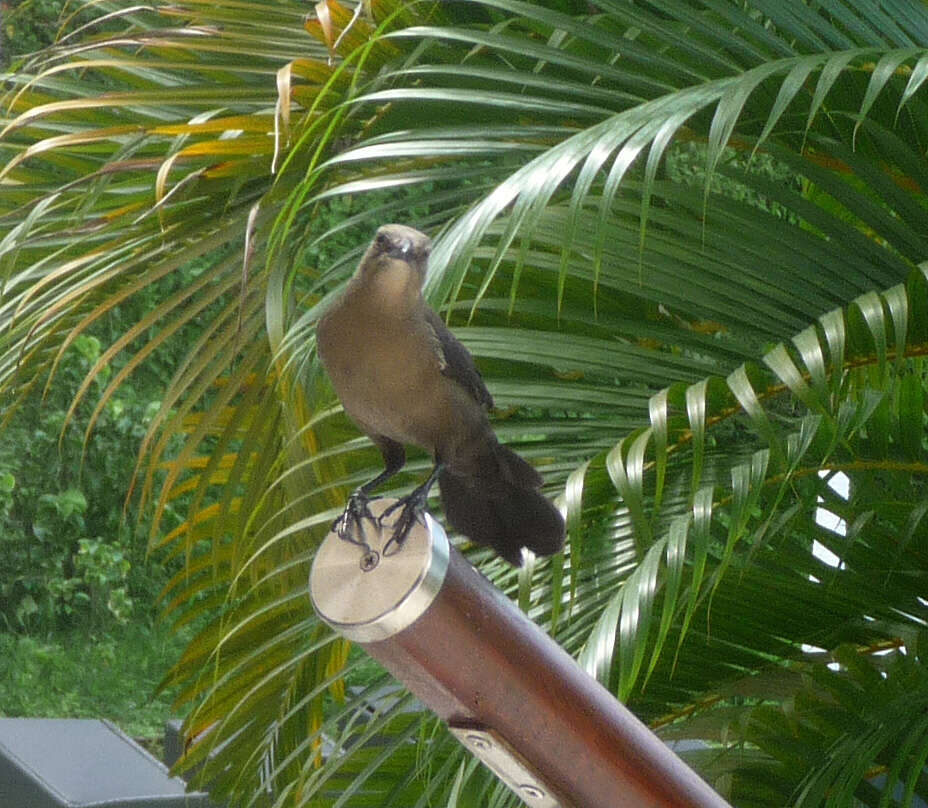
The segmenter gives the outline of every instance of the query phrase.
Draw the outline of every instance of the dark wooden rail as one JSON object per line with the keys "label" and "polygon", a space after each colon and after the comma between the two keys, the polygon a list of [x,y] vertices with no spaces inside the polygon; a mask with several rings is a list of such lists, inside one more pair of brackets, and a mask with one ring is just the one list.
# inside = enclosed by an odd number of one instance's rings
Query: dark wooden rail
{"label": "dark wooden rail", "polygon": [[356,546],[330,535],[320,550],[311,577],[311,593],[319,614],[346,636],[358,642],[450,726],[467,746],[497,769],[528,805],[582,808],[620,808],[627,805],[654,808],[725,808],[728,804],[546,634],[450,546],[441,527],[429,518],[427,527],[417,528],[398,552],[382,557],[383,539],[379,534],[366,537],[367,548]]}

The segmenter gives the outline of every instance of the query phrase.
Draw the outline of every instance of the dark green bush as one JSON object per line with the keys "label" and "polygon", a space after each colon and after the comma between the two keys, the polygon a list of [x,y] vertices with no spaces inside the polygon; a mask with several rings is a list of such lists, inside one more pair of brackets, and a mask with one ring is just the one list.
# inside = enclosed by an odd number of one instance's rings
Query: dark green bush
{"label": "dark green bush", "polygon": [[8,66],[14,57],[32,53],[55,43],[61,35],[86,23],[107,10],[98,4],[91,6],[84,0],[0,0],[0,67]]}
{"label": "dark green bush", "polygon": [[[82,623],[98,626],[112,620],[125,621],[130,617],[135,598],[152,601],[165,578],[156,565],[146,563],[144,526],[125,513],[125,499],[140,437],[159,402],[140,395],[132,385],[126,385],[108,402],[88,444],[84,448],[83,434],[91,403],[78,407],[74,422],[64,425],[73,392],[100,355],[100,340],[82,335],[65,355],[53,385],[44,396],[37,390],[15,415],[0,442],[0,619],[11,631],[37,630]],[[109,373],[105,370],[93,384],[104,384]]]}

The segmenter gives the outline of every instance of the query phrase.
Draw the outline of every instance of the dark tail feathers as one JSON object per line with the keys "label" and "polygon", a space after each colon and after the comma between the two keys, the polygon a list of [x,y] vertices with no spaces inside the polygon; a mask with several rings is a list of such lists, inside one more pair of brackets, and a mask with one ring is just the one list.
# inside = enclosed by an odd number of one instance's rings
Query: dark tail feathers
{"label": "dark tail feathers", "polygon": [[535,469],[515,453],[500,444],[494,444],[480,464],[480,475],[464,478],[443,469],[439,478],[442,503],[447,521],[457,531],[479,544],[493,547],[500,556],[516,566],[521,565],[521,548],[526,547],[540,555],[549,555],[561,550],[565,536],[565,525],[560,513],[539,490],[543,480]]}

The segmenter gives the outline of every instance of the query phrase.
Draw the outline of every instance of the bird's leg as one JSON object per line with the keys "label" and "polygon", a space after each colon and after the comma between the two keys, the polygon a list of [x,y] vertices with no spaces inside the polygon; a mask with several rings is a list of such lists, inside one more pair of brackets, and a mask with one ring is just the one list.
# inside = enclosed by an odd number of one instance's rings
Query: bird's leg
{"label": "bird's leg", "polygon": [[384,546],[383,555],[389,555],[391,551],[399,550],[415,522],[420,518],[426,506],[429,493],[444,467],[439,460],[434,467],[428,478],[407,495],[391,505],[380,515],[379,520],[381,524],[390,514],[398,509],[403,508],[396,522],[391,536]]}
{"label": "bird's leg", "polygon": [[385,468],[379,475],[360,486],[351,493],[343,513],[333,522],[331,530],[337,533],[340,538],[363,547],[368,546],[363,537],[362,520],[379,523],[369,509],[370,494],[380,485],[399,471],[405,463],[405,452],[401,445],[387,439],[375,439],[384,459]]}
{"label": "bird's leg", "polygon": [[333,523],[331,529],[342,539],[361,546],[366,546],[366,542],[357,535],[363,533],[362,520],[366,519],[371,522],[377,522],[369,508],[370,492],[387,478],[383,472],[377,477],[354,490],[350,495],[345,508],[341,515]]}

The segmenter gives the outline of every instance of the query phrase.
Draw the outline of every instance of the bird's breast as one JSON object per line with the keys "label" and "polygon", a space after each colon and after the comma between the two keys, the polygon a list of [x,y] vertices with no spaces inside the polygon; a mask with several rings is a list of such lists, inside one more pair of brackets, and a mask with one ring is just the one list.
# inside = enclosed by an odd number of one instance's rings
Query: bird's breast
{"label": "bird's breast", "polygon": [[321,322],[318,333],[319,352],[337,394],[348,414],[366,430],[400,442],[420,445],[432,451],[436,449],[449,419],[453,419],[460,408],[454,400],[457,385],[453,385],[442,375],[439,360],[423,318],[386,316],[382,310],[368,306],[350,308],[340,313],[335,310]]}

